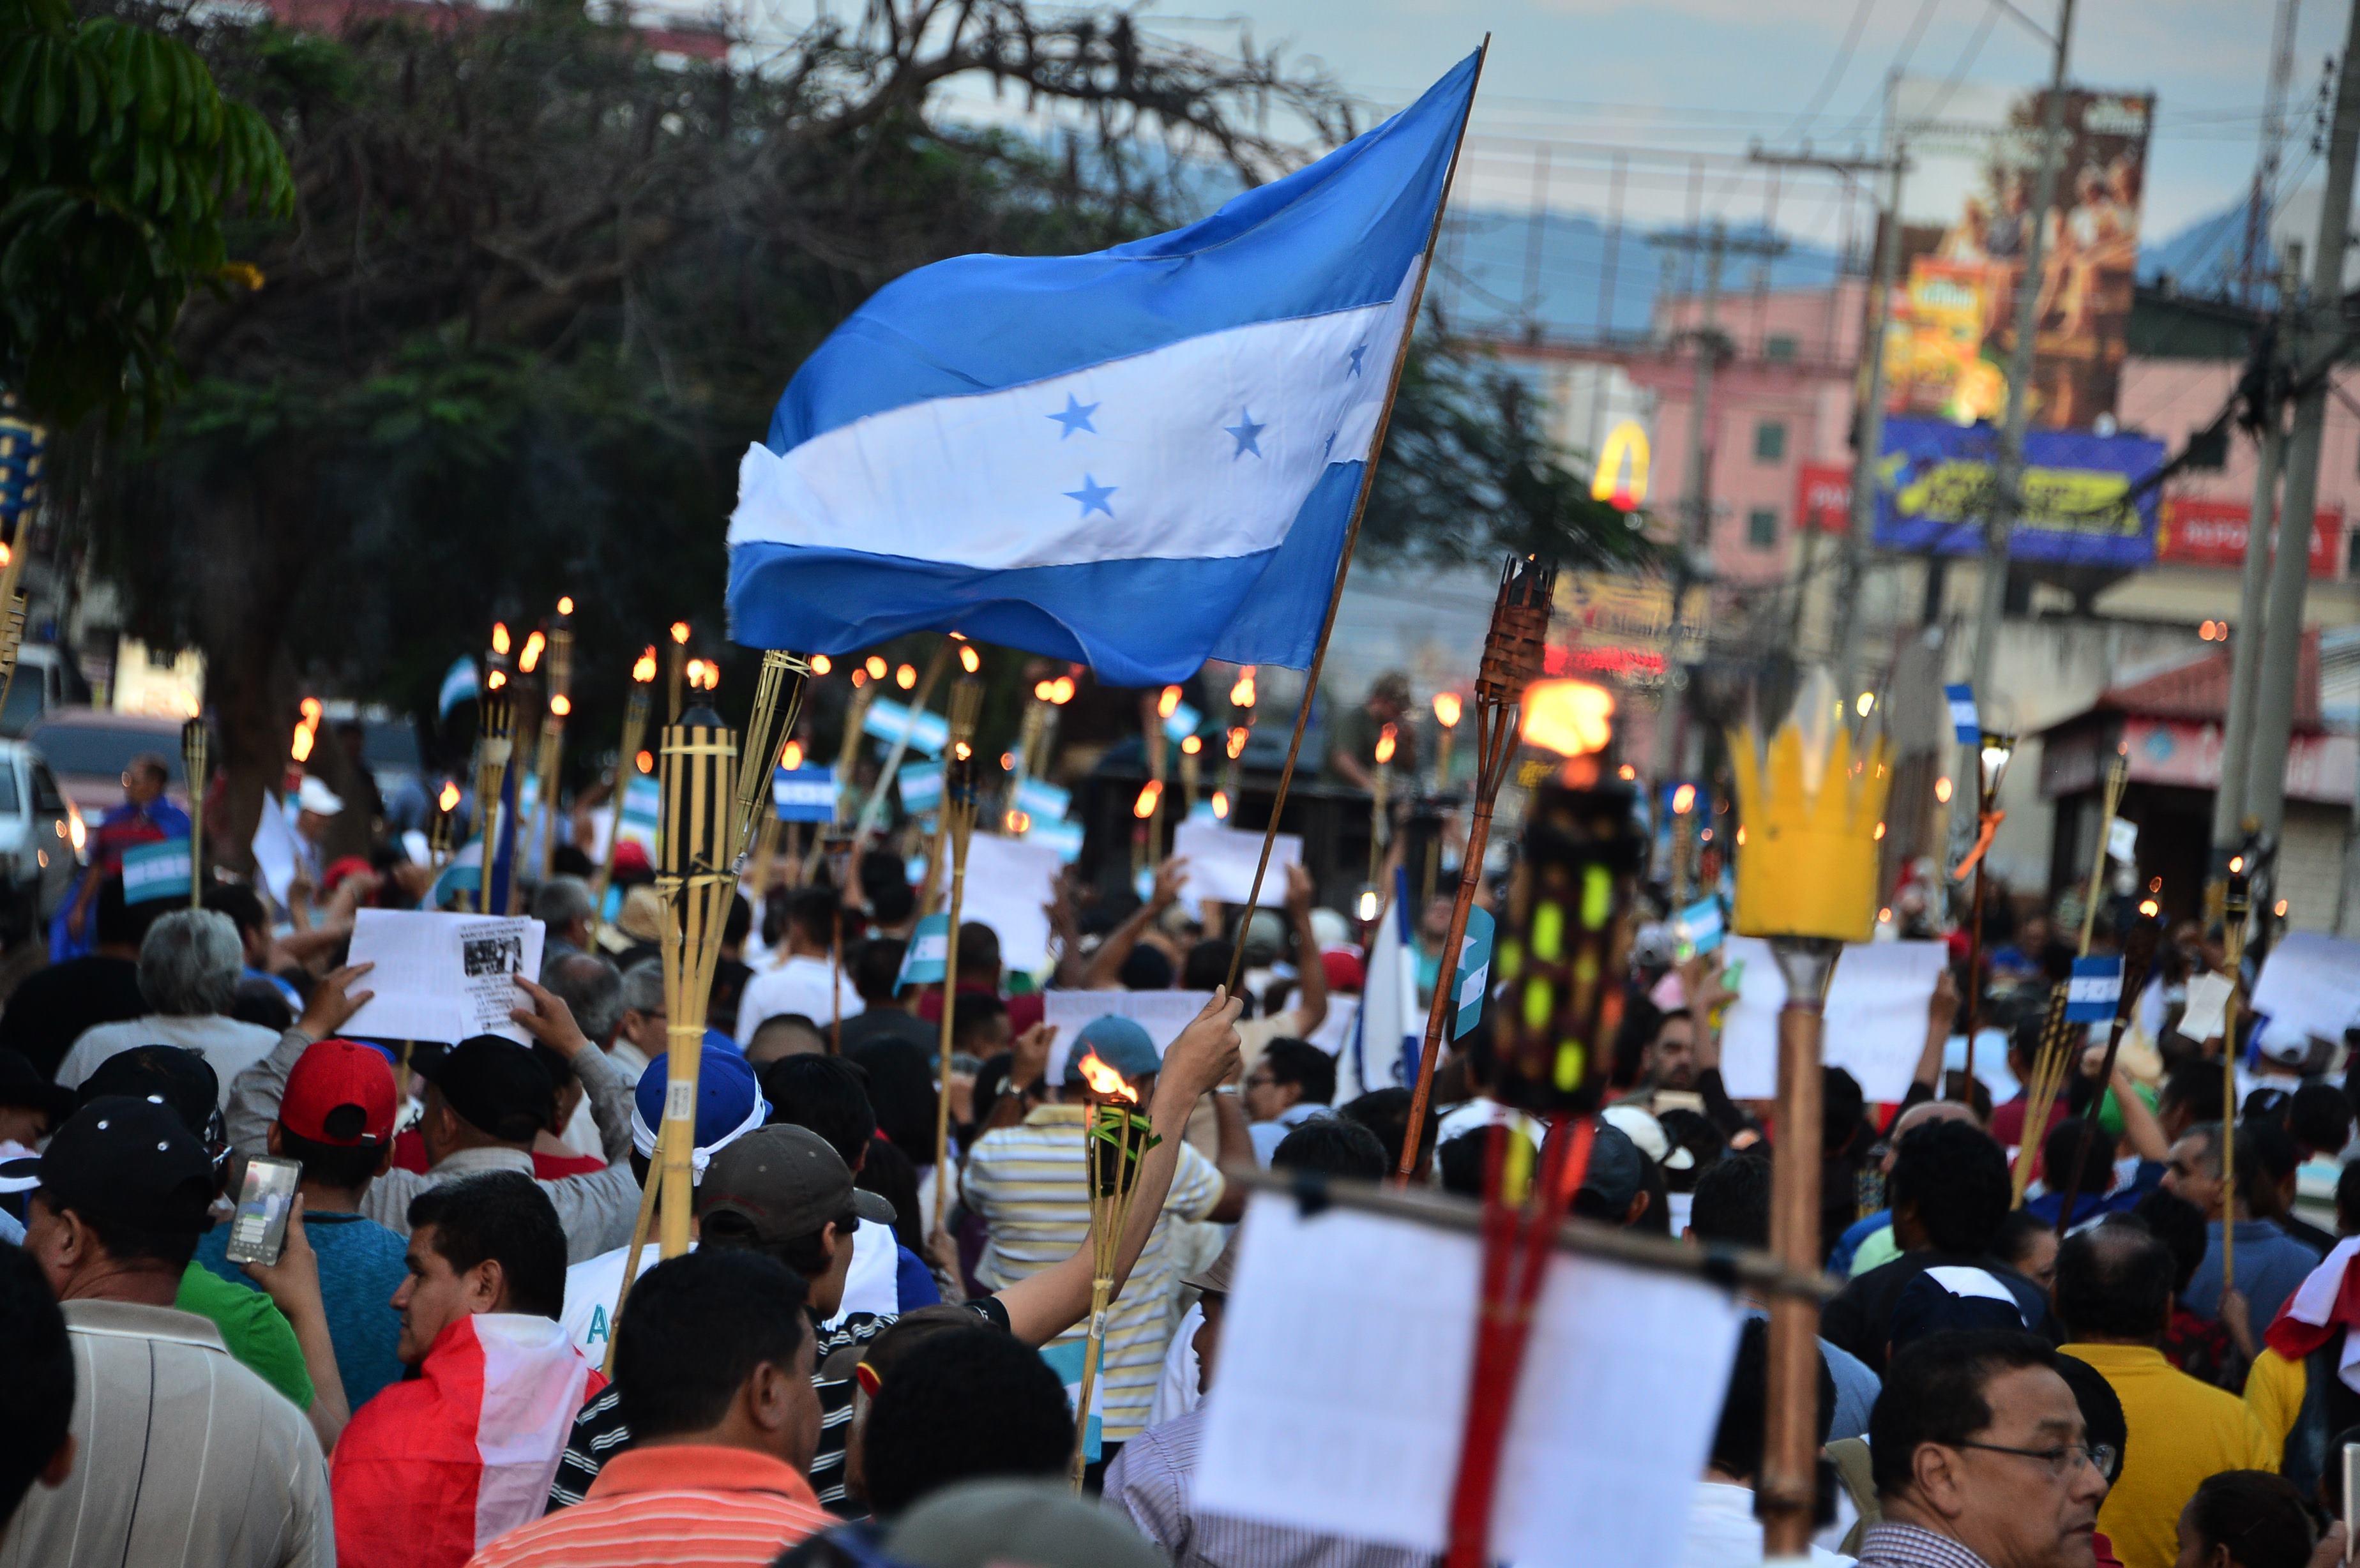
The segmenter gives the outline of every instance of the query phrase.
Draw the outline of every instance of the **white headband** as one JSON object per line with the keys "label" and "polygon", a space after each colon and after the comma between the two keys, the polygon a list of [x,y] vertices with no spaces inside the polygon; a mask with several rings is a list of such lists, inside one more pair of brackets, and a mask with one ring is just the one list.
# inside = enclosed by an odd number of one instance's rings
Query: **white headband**
{"label": "white headband", "polygon": [[[758,1086],[748,1114],[738,1125],[709,1145],[692,1147],[690,1159],[693,1185],[700,1181],[713,1153],[765,1125],[770,1107]],[[631,1118],[633,1149],[641,1158],[653,1161],[656,1153],[657,1133],[644,1122],[634,1096]]]}

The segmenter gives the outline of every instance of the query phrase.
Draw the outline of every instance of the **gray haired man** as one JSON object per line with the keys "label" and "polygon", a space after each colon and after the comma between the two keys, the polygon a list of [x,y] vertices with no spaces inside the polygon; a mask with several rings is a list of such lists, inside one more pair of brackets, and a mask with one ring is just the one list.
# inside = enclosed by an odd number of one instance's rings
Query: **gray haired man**
{"label": "gray haired man", "polygon": [[272,1030],[226,1017],[243,972],[246,953],[236,926],[228,916],[215,911],[178,909],[155,921],[143,940],[138,959],[138,986],[150,1012],[129,1021],[99,1025],[82,1032],[66,1055],[56,1075],[59,1084],[74,1089],[110,1057],[139,1045],[164,1044],[193,1051],[209,1061],[221,1085],[224,1108],[230,1083],[239,1073],[268,1055],[279,1038]]}

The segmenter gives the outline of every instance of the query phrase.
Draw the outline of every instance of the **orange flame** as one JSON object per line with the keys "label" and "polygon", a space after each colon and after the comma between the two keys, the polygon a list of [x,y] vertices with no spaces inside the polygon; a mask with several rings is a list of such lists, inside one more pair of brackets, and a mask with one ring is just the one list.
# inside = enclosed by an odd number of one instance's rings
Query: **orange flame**
{"label": "orange flame", "polygon": [[646,749],[641,749],[636,755],[634,761],[638,772],[643,775],[654,772],[655,761],[653,755]]}
{"label": "orange flame", "polygon": [[1524,692],[1521,715],[1521,739],[1569,758],[1597,752],[1609,744],[1615,704],[1613,695],[1604,688],[1577,680],[1551,680],[1533,683]]}
{"label": "orange flame", "polygon": [[973,754],[971,746],[966,741],[953,742],[952,750],[954,760],[965,761],[970,758]]}
{"label": "orange flame", "polygon": [[533,672],[546,646],[546,639],[541,630],[536,629],[529,634],[519,656],[519,670],[526,673]]}
{"label": "orange flame", "polygon": [[1216,789],[1211,798],[1211,804],[1214,816],[1218,820],[1225,820],[1229,813],[1229,806],[1226,791]]}
{"label": "orange flame", "polygon": [[814,675],[826,676],[833,669],[832,661],[826,655],[813,655],[809,661],[810,671]]}
{"label": "orange flame", "polygon": [[1146,820],[1155,815],[1163,788],[1162,780],[1150,779],[1143,786],[1134,804],[1134,816],[1140,820]]}
{"label": "orange flame", "polygon": [[1193,757],[1202,752],[1202,739],[1193,734],[1183,738],[1180,744],[1180,750],[1185,755]]}
{"label": "orange flame", "polygon": [[652,682],[657,673],[658,664],[654,645],[649,645],[631,668],[631,678],[635,682],[642,684]]}
{"label": "orange flame", "polygon": [[1256,666],[1242,666],[1229,693],[1229,702],[1233,706],[1250,708],[1254,706],[1257,699],[1256,683]]}
{"label": "orange flame", "polygon": [[299,707],[306,724],[316,727],[321,721],[323,710],[320,700],[315,697],[306,697],[300,702]]}
{"label": "orange flame", "polygon": [[1953,789],[1950,779],[1946,777],[1938,777],[1934,785],[1934,793],[1938,802],[1947,804],[1952,798]]}
{"label": "orange flame", "polygon": [[866,659],[864,668],[871,680],[882,680],[888,675],[888,667],[885,660],[880,656],[872,655]]}
{"label": "orange flame", "polygon": [[1103,1098],[1137,1105],[1139,1098],[1137,1092],[1128,1084],[1120,1072],[1105,1062],[1092,1049],[1075,1065],[1089,1090]]}
{"label": "orange flame", "polygon": [[978,672],[980,663],[979,653],[971,646],[962,644],[958,650],[961,664],[965,671],[970,674]]}
{"label": "orange flame", "polygon": [[1235,726],[1227,733],[1226,754],[1229,760],[1236,760],[1240,757],[1250,736],[1250,728],[1243,726]]}
{"label": "orange flame", "polygon": [[495,669],[489,671],[486,684],[487,690],[497,691],[504,687],[508,682],[508,677],[505,671]]}
{"label": "orange flame", "polygon": [[1054,689],[1054,682],[1045,679],[1035,683],[1033,690],[1033,695],[1036,701],[1046,702],[1052,701]]}
{"label": "orange flame", "polygon": [[1184,692],[1179,685],[1174,684],[1163,688],[1157,702],[1157,712],[1159,718],[1169,719],[1176,713]]}
{"label": "orange flame", "polygon": [[1070,676],[1061,676],[1054,681],[1050,700],[1054,705],[1063,705],[1072,701],[1076,690],[1076,683]]}
{"label": "orange flame", "polygon": [[1389,765],[1397,749],[1397,730],[1394,724],[1387,724],[1382,726],[1373,749],[1374,760],[1380,766]]}
{"label": "orange flame", "polygon": [[780,765],[791,771],[800,769],[803,763],[804,750],[800,741],[791,739],[784,743]]}
{"label": "orange flame", "polygon": [[314,731],[311,726],[300,723],[294,729],[291,742],[290,754],[292,760],[299,764],[306,762],[313,751]]}
{"label": "orange flame", "polygon": [[684,646],[689,639],[692,631],[687,622],[676,620],[669,628],[670,637],[675,644]]}
{"label": "orange flame", "polygon": [[1693,784],[1684,783],[1676,788],[1673,797],[1672,809],[1675,814],[1686,814],[1692,811],[1695,803],[1696,789]]}
{"label": "orange flame", "polygon": [[700,659],[691,659],[686,663],[683,672],[685,682],[690,689],[702,689],[706,662]]}
{"label": "orange flame", "polygon": [[570,715],[571,710],[570,699],[563,692],[551,697],[550,711],[555,716],[562,718]]}
{"label": "orange flame", "polygon": [[851,683],[857,691],[867,685],[870,679],[865,668],[856,667],[850,676]]}
{"label": "orange flame", "polygon": [[496,655],[506,656],[510,650],[511,644],[509,632],[504,622],[496,622],[492,629],[491,645],[492,650]]}
{"label": "orange flame", "polygon": [[894,674],[895,684],[906,691],[913,688],[917,680],[917,673],[913,666],[904,663],[896,668]]}
{"label": "orange flame", "polygon": [[1433,698],[1433,706],[1438,723],[1445,728],[1455,728],[1462,715],[1462,700],[1455,691],[1437,691]]}
{"label": "orange flame", "polygon": [[1031,822],[1030,815],[1020,810],[1011,809],[1005,813],[1004,825],[1009,833],[1020,836],[1029,832]]}
{"label": "orange flame", "polygon": [[454,781],[446,781],[438,797],[438,808],[445,813],[454,811],[461,800],[462,793]]}
{"label": "orange flame", "polygon": [[571,595],[562,595],[557,603],[557,613],[562,615],[570,615],[574,612],[575,601]]}
{"label": "orange flame", "polygon": [[1015,757],[1011,751],[1003,751],[1000,758],[1000,766],[1002,771],[1013,771],[1015,765]]}

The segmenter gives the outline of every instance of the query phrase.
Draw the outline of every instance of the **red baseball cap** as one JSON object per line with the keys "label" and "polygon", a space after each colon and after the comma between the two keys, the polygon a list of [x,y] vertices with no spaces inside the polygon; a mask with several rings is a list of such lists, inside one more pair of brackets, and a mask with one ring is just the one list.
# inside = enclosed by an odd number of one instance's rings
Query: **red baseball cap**
{"label": "red baseball cap", "polygon": [[333,1147],[383,1145],[392,1138],[396,1114],[394,1076],[385,1056],[373,1048],[346,1040],[332,1039],[316,1042],[304,1051],[290,1072],[280,1104],[279,1120],[288,1131],[312,1142]]}
{"label": "red baseball cap", "polygon": [[1349,950],[1331,949],[1321,953],[1320,958],[1328,985],[1331,991],[1359,993],[1365,984],[1365,971],[1363,962],[1358,953]]}

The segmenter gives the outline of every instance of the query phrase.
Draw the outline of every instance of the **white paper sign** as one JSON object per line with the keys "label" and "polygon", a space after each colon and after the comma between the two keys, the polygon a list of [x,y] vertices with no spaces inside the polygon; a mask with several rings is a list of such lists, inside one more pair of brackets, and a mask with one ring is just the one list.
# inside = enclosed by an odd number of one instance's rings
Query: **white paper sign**
{"label": "white paper sign", "polygon": [[2289,932],[2272,949],[2254,988],[2252,1009],[2269,1018],[2274,1036],[2298,1032],[2340,1042],[2344,1029],[2360,1017],[2360,943],[2312,932]]}
{"label": "white paper sign", "polygon": [[[1476,1236],[1335,1207],[1306,1219],[1291,1198],[1262,1192],[1250,1206],[1223,1327],[1221,1377],[1210,1395],[1192,1508],[1429,1552],[1442,1552],[1472,1375],[1480,1258]],[[1728,1294],[1699,1279],[1557,1254],[1538,1305],[1508,1429],[1491,1526],[1491,1556],[1529,1568],[1673,1568],[1722,1399],[1743,1315]]]}
{"label": "white paper sign", "polygon": [[[1264,835],[1192,819],[1175,825],[1172,855],[1188,860],[1185,892],[1190,900],[1243,905],[1250,896]],[[1280,833],[1275,838],[1258,904],[1283,908],[1287,887],[1285,866],[1302,864],[1303,841],[1299,835]]]}
{"label": "white paper sign", "polygon": [[[978,921],[991,927],[999,938],[1004,964],[1011,970],[1035,975],[1049,966],[1051,929],[1046,910],[1064,865],[1054,846],[978,833],[971,838],[964,886],[961,921]],[[939,909],[947,909],[949,871],[947,857],[938,872]]]}
{"label": "white paper sign", "polygon": [[539,977],[545,933],[541,920],[448,913],[363,909],[356,910],[348,963],[377,965],[358,985],[375,994],[347,1024],[347,1032],[359,1037],[453,1043],[483,1033],[529,1044],[531,1037],[508,1016],[511,1007],[531,1004],[512,978],[518,974]]}
{"label": "white paper sign", "polygon": [[1043,992],[1043,1020],[1059,1030],[1051,1049],[1045,1083],[1061,1085],[1074,1045],[1082,1029],[1100,1017],[1113,1015],[1131,1018],[1144,1029],[1160,1057],[1211,999],[1210,992],[1050,989]]}
{"label": "white paper sign", "polygon": [[[1945,944],[1934,942],[1893,942],[1846,945],[1838,958],[1827,997],[1822,1052],[1824,1064],[1850,1072],[1870,1103],[1895,1103],[1905,1096],[1925,1046],[1928,1005],[1948,957]],[[1776,1019],[1787,996],[1785,983],[1766,940],[1732,936],[1723,948],[1727,965],[1743,964],[1738,997],[1724,1016],[1721,1036],[1722,1073],[1727,1092],[1736,1099],[1771,1099],[1776,1097]]]}
{"label": "white paper sign", "polygon": [[2233,983],[2224,975],[2210,973],[2191,976],[2188,984],[2185,1003],[2177,1032],[2201,1043],[2226,1033],[2226,1007],[2234,992]]}
{"label": "white paper sign", "polygon": [[2111,858],[2125,862],[2135,862],[2138,829],[2137,824],[2119,818],[2110,819],[2108,826],[2108,853]]}
{"label": "white paper sign", "polygon": [[287,907],[299,860],[300,847],[289,821],[275,793],[266,790],[251,848],[259,876],[276,905],[283,911]]}

